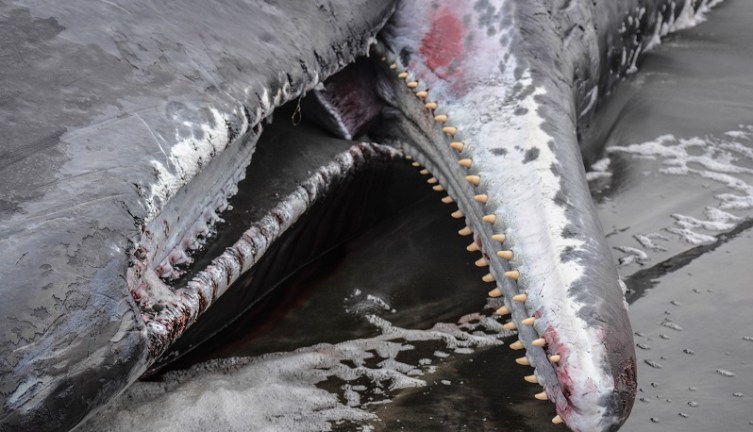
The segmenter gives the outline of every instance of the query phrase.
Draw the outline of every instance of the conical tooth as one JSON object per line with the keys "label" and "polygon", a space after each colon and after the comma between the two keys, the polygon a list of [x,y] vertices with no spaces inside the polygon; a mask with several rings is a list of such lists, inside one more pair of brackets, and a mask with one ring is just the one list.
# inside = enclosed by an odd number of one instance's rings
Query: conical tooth
{"label": "conical tooth", "polygon": [[459,165],[465,168],[471,168],[472,164],[472,160],[470,159],[460,159],[458,162]]}
{"label": "conical tooth", "polygon": [[501,258],[505,259],[510,260],[513,258],[513,254],[512,251],[508,250],[501,250],[503,251],[498,251],[496,255]]}
{"label": "conical tooth", "polygon": [[462,236],[467,236],[472,234],[472,232],[470,228],[466,226],[467,227],[465,227],[458,231],[458,234]]}
{"label": "conical tooth", "polygon": [[521,302],[525,302],[527,298],[527,296],[524,292],[523,294],[519,294],[512,297],[513,302],[514,301]]}
{"label": "conical tooth", "polygon": [[452,137],[453,136],[455,136],[457,132],[457,127],[447,126],[442,128],[442,131],[446,134]]}
{"label": "conical tooth", "polygon": [[415,161],[410,164],[414,167],[419,167],[420,165],[420,163]]}
{"label": "conical tooth", "polygon": [[490,291],[489,290],[488,296],[493,298],[497,298],[502,296],[503,294],[502,290],[498,287]]}
{"label": "conical tooth", "polygon": [[513,330],[517,329],[517,327],[513,320],[509,322],[504,324],[503,327],[506,330]]}
{"label": "conical tooth", "polygon": [[468,175],[467,177],[466,175],[466,180],[470,183],[475,186],[478,186],[480,183],[480,177],[476,175]]}
{"label": "conical tooth", "polygon": [[439,181],[434,177],[432,177],[427,180],[428,185],[429,184],[435,184]]}
{"label": "conical tooth", "polygon": [[534,395],[535,398],[539,400],[547,400],[548,398],[546,392],[544,391],[545,392],[541,392]]}
{"label": "conical tooth", "polygon": [[483,216],[482,220],[487,223],[492,224],[494,224],[496,221],[496,215],[492,214],[488,215]]}
{"label": "conical tooth", "polygon": [[493,236],[492,234],[492,239],[500,243],[504,243],[505,239],[506,241],[506,236],[503,234],[494,234]]}
{"label": "conical tooth", "polygon": [[447,115],[441,114],[440,115],[436,115],[434,118],[435,121],[438,122],[442,123],[447,122],[448,119]]}
{"label": "conical tooth", "polygon": [[416,89],[414,88],[418,87],[418,82],[414,81],[411,81],[406,84],[408,88],[412,89]]}
{"label": "conical tooth", "polygon": [[428,169],[423,169],[418,172],[423,175],[428,175],[429,173]]}
{"label": "conical tooth", "polygon": [[397,68],[397,64],[393,63],[388,67],[392,70],[398,69]]}
{"label": "conical tooth", "polygon": [[489,273],[488,273],[482,277],[482,281],[487,282],[494,282],[495,280],[493,276]]}
{"label": "conical tooth", "polygon": [[552,423],[555,424],[560,424],[564,422],[560,416],[561,415],[556,415],[552,420]]}
{"label": "conical tooth", "polygon": [[524,380],[530,383],[537,384],[539,383],[538,379],[535,374],[534,376],[533,374],[524,377]]}
{"label": "conical tooth", "polygon": [[475,265],[478,267],[484,267],[488,266],[488,263],[486,259],[482,257],[475,262]]}
{"label": "conical tooth", "polygon": [[423,98],[427,97],[428,93],[427,91],[424,90],[416,92],[416,96],[423,99]]}
{"label": "conical tooth", "polygon": [[454,202],[454,199],[452,197],[448,196],[441,198],[442,203],[449,204]]}
{"label": "conical tooth", "polygon": [[510,348],[515,350],[519,350],[524,348],[524,346],[520,340],[517,340],[509,345]]}
{"label": "conical tooth", "polygon": [[512,270],[504,273],[504,276],[510,279],[517,280],[518,280],[520,276],[520,272],[517,270]]}
{"label": "conical tooth", "polygon": [[407,160],[411,160],[414,158],[410,155],[406,155],[403,157]]}
{"label": "conical tooth", "polygon": [[464,144],[461,142],[451,142],[450,145],[450,147],[458,152],[462,152],[464,148]]}
{"label": "conical tooth", "polygon": [[460,210],[454,211],[456,212],[451,213],[451,217],[458,219],[463,217],[464,215]]}
{"label": "conical tooth", "polygon": [[485,194],[479,194],[474,196],[474,200],[482,204],[486,204],[488,200],[488,196]]}
{"label": "conical tooth", "polygon": [[555,355],[549,356],[549,361],[552,363],[557,363],[561,360],[561,356],[557,354],[558,355]]}
{"label": "conical tooth", "polygon": [[529,326],[533,326],[535,322],[535,317],[530,317],[523,320],[522,319],[522,324]]}
{"label": "conical tooth", "polygon": [[527,357],[520,357],[522,358],[518,358],[514,361],[517,361],[515,362],[521,365],[530,365],[530,363]]}
{"label": "conical tooth", "polygon": [[502,306],[495,311],[495,314],[502,316],[506,315],[510,313],[509,309],[505,306]]}
{"label": "conical tooth", "polygon": [[408,73],[406,72],[401,72],[398,74],[398,78],[401,79],[403,79],[407,77],[408,75]]}
{"label": "conical tooth", "polygon": [[432,189],[439,192],[440,191],[444,191],[444,188],[440,185],[436,185],[432,187]]}
{"label": "conical tooth", "polygon": [[436,109],[438,105],[437,104],[436,102],[428,102],[424,105],[426,109]]}
{"label": "conical tooth", "polygon": [[542,347],[546,345],[546,340],[543,338],[537,338],[539,339],[535,339],[532,343],[532,345],[538,347]]}
{"label": "conical tooth", "polygon": [[466,249],[469,252],[475,252],[480,250],[476,242],[474,241],[467,246]]}

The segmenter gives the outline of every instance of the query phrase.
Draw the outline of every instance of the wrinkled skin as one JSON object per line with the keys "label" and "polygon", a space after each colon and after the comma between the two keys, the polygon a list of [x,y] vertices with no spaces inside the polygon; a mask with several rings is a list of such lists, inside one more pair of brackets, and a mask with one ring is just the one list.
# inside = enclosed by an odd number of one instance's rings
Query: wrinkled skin
{"label": "wrinkled skin", "polygon": [[[387,162],[407,154],[431,171],[460,208],[517,325],[526,358],[563,421],[573,430],[615,430],[625,421],[635,396],[635,369],[632,339],[621,290],[585,183],[577,132],[586,127],[597,101],[626,71],[662,25],[701,3],[639,0],[596,5],[592,2],[476,2],[470,9],[446,1],[416,6],[389,1],[268,4],[264,2],[193,2],[176,7],[137,1],[125,3],[71,1],[58,4],[30,0],[0,4],[2,123],[0,222],[0,267],[3,301],[0,305],[0,347],[5,354],[0,365],[0,430],[68,430],[121,391],[155,362],[238,278],[250,271],[285,232],[336,183],[345,182],[366,165]],[[213,227],[253,156],[263,119],[284,102],[296,99],[373,48],[370,76],[361,82],[381,107],[379,131],[372,134],[386,145],[355,144],[277,199],[207,265],[200,268],[186,252],[206,247],[213,240]],[[344,110],[332,109],[322,117],[341,116]],[[368,110],[362,115],[370,121],[380,110]],[[512,258],[497,258],[497,252],[511,250]],[[517,280],[503,275],[509,270],[518,270]],[[460,153],[450,147],[451,141],[464,145]],[[437,109],[425,109],[425,102],[437,102]],[[517,294],[526,294],[526,301],[512,301]],[[521,323],[533,315],[534,325]],[[457,163],[469,159],[470,168]]]}

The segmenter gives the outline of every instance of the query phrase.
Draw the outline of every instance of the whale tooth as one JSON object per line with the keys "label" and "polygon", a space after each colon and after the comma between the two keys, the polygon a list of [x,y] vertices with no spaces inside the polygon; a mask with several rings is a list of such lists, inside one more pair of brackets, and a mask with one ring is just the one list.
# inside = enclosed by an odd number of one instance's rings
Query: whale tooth
{"label": "whale tooth", "polygon": [[474,241],[467,246],[466,249],[469,252],[475,252],[480,250],[476,242]]}
{"label": "whale tooth", "polygon": [[484,267],[488,266],[488,263],[486,259],[482,257],[483,258],[479,258],[475,263],[476,266],[479,267]]}
{"label": "whale tooth", "polygon": [[530,365],[530,363],[527,357],[520,357],[522,358],[518,358],[515,360],[518,364],[526,366]]}
{"label": "whale tooth", "polygon": [[458,152],[462,152],[464,148],[464,144],[461,142],[451,142],[450,145],[450,147]]}
{"label": "whale tooth", "polygon": [[557,354],[558,355],[555,355],[549,356],[549,361],[552,363],[557,363],[561,360],[561,356]]}
{"label": "whale tooth", "polygon": [[525,348],[520,340],[517,340],[509,345],[510,348],[514,350],[519,350]]}
{"label": "whale tooth", "polygon": [[512,297],[513,302],[514,301],[521,302],[525,302],[527,298],[527,296],[524,292],[523,294],[519,294]]}
{"label": "whale tooth", "polygon": [[389,67],[392,71],[393,70],[397,69],[397,64],[393,63],[392,64],[391,63]]}
{"label": "whale tooth", "polygon": [[504,243],[505,239],[506,241],[506,236],[503,234],[494,234],[493,236],[492,234],[492,239],[500,243]]}
{"label": "whale tooth", "polygon": [[560,416],[561,415],[556,415],[552,420],[552,423],[555,424],[560,424],[564,422]]}
{"label": "whale tooth", "polygon": [[444,190],[443,186],[439,185],[436,185],[432,187],[432,189],[439,192]]}
{"label": "whale tooth", "polygon": [[455,218],[456,219],[462,218],[464,215],[461,210],[454,211],[456,212],[451,213],[451,217]]}
{"label": "whale tooth", "polygon": [[512,270],[504,273],[504,276],[510,279],[517,280],[518,280],[520,276],[520,272],[517,270]]}
{"label": "whale tooth", "polygon": [[428,93],[427,91],[423,90],[416,92],[416,96],[423,99],[423,98],[427,97]]}
{"label": "whale tooth", "polygon": [[437,104],[436,102],[428,102],[424,105],[426,109],[436,109],[438,105]]}
{"label": "whale tooth", "polygon": [[414,88],[418,87],[418,82],[414,81],[411,81],[406,84],[408,88],[412,89],[416,89]]}
{"label": "whale tooth", "polygon": [[502,296],[503,294],[502,290],[498,287],[490,291],[489,290],[488,296],[493,298],[497,298]]}
{"label": "whale tooth", "polygon": [[440,115],[436,115],[434,118],[435,121],[438,122],[442,123],[447,122],[448,119],[447,115],[441,114]]}
{"label": "whale tooth", "polygon": [[479,203],[484,204],[486,204],[488,200],[488,196],[485,194],[479,194],[474,196],[474,200]]}
{"label": "whale tooth", "polygon": [[448,196],[441,198],[442,203],[449,204],[454,202],[454,199],[452,197]]}
{"label": "whale tooth", "polygon": [[478,186],[480,183],[480,177],[476,175],[468,175],[467,177],[466,175],[466,180],[470,183],[475,186]]}
{"label": "whale tooth", "polygon": [[401,72],[398,74],[398,78],[401,79],[403,79],[407,77],[408,75],[408,73],[406,72]]}
{"label": "whale tooth", "polygon": [[[514,321],[510,321],[510,322],[504,324],[503,327],[506,330],[516,330],[517,328],[517,327]],[[521,346],[522,348],[522,345]]]}
{"label": "whale tooth", "polygon": [[460,159],[458,162],[459,165],[465,168],[471,168],[472,164],[472,160],[470,159]]}
{"label": "whale tooth", "polygon": [[505,259],[510,260],[513,258],[513,254],[512,251],[508,250],[501,250],[503,251],[499,251],[495,254],[499,257]]}
{"label": "whale tooth", "polygon": [[522,324],[529,326],[533,326],[535,322],[535,318],[534,317],[530,317],[523,320],[522,319]]}
{"label": "whale tooth", "polygon": [[447,126],[442,128],[442,131],[446,134],[452,137],[453,136],[455,136],[457,132],[457,127]]}
{"label": "whale tooth", "polygon": [[487,223],[492,224],[494,224],[496,221],[496,215],[492,214],[488,215],[483,216],[482,220]]}
{"label": "whale tooth", "polygon": [[547,395],[545,391],[544,391],[534,395],[535,398],[539,400],[546,400],[548,399]]}
{"label": "whale tooth", "polygon": [[538,379],[535,374],[534,376],[533,374],[524,377],[524,380],[530,383],[537,384],[539,383]]}
{"label": "whale tooth", "polygon": [[406,155],[403,157],[407,160],[411,160],[414,158],[410,155]]}
{"label": "whale tooth", "polygon": [[434,177],[432,177],[427,180],[428,185],[429,184],[435,184],[439,181]]}
{"label": "whale tooth", "polygon": [[410,164],[414,167],[419,167],[420,165],[420,163],[415,161]]}
{"label": "whale tooth", "polygon": [[466,226],[467,227],[465,227],[458,231],[458,234],[462,236],[467,236],[472,234],[472,232],[470,228]]}
{"label": "whale tooth", "polygon": [[488,273],[482,277],[482,281],[487,282],[493,282],[495,281],[493,275],[492,277],[491,273]]}
{"label": "whale tooth", "polygon": [[429,171],[427,169],[423,169],[418,172],[423,175],[428,175],[429,173]]}
{"label": "whale tooth", "polygon": [[538,347],[542,347],[546,345],[546,340],[543,338],[539,338],[532,341],[531,345]]}
{"label": "whale tooth", "polygon": [[510,313],[509,309],[505,306],[502,306],[495,311],[495,314],[502,316],[506,315]]}

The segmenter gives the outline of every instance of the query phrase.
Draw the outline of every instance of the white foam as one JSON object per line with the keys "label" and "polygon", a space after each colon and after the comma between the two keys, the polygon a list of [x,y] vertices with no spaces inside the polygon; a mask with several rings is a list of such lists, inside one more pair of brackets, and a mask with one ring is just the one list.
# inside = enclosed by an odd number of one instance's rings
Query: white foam
{"label": "white foam", "polygon": [[[333,425],[348,425],[349,430],[360,431],[373,430],[369,423],[379,421],[371,407],[389,403],[399,390],[426,386],[428,378],[437,370],[425,356],[413,362],[397,359],[401,352],[416,350],[416,345],[427,340],[443,343],[442,357],[471,353],[481,347],[501,345],[500,339],[510,332],[488,333],[490,326],[486,320],[464,319],[462,324],[440,323],[427,330],[415,330],[396,327],[389,322],[373,315],[366,315],[365,319],[380,330],[380,334],[371,338],[351,340],[336,344],[321,344],[288,352],[269,354],[258,357],[226,359],[199,364],[187,371],[168,373],[163,382],[138,382],[81,427],[81,431],[119,431],[150,430],[190,432],[212,430],[235,431],[273,431],[308,432],[332,430]],[[321,384],[333,380],[345,381],[334,393],[320,388]],[[369,366],[379,359],[377,366]]]}
{"label": "white foam", "polygon": [[[699,177],[713,182],[698,193],[707,194],[717,191],[712,197],[718,203],[704,207],[702,215],[670,214],[671,222],[662,230],[675,236],[680,240],[693,245],[714,243],[720,233],[728,232],[753,215],[750,211],[753,207],[753,126],[742,126],[737,130],[729,131],[717,136],[678,138],[671,135],[662,135],[651,141],[623,146],[615,146],[607,149],[609,154],[624,154],[643,159],[654,160],[661,164],[658,172],[665,175]],[[665,247],[658,245],[656,241],[670,241],[663,233],[653,232],[633,236],[642,247],[656,251],[666,251]],[[639,262],[643,259],[628,245],[615,248],[629,255],[619,259],[622,264]],[[719,188],[728,190],[720,193]]]}

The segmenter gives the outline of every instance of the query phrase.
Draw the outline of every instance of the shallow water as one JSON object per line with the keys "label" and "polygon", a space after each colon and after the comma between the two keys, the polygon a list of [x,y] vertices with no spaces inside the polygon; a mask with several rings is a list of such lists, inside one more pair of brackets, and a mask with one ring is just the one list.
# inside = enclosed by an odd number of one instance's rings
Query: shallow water
{"label": "shallow water", "polygon": [[[551,404],[533,399],[539,387],[522,381],[530,369],[514,364],[515,352],[501,345],[513,341],[496,320],[487,317],[495,304],[487,304],[480,271],[472,263],[477,257],[464,251],[468,240],[455,234],[461,223],[446,216],[452,211],[429,192],[427,198],[369,231],[318,265],[318,276],[303,275],[284,289],[300,295],[269,299],[263,321],[248,321],[226,333],[228,342],[192,361],[204,360],[187,371],[173,371],[152,382],[139,382],[80,430],[292,430],[563,431],[549,422],[555,413]],[[623,431],[753,430],[753,271],[748,264],[753,248],[753,47],[753,1],[728,0],[711,12],[709,22],[672,36],[646,56],[640,70],[611,95],[588,139],[606,144],[608,150],[594,158],[590,183],[621,275],[627,281],[639,364],[639,399]]]}

